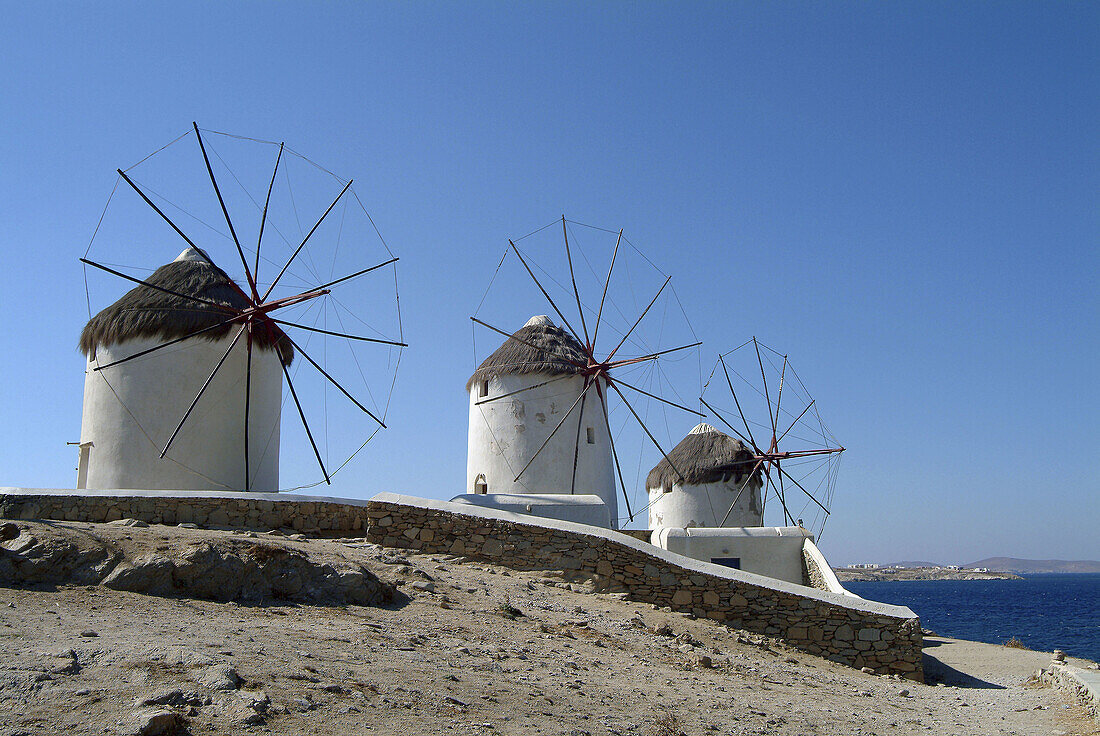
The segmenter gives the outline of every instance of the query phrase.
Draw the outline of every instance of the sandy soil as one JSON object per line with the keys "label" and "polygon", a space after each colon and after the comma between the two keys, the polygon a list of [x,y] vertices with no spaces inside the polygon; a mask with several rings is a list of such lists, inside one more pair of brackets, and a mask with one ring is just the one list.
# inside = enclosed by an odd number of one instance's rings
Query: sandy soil
{"label": "sandy soil", "polygon": [[[809,734],[832,736],[867,734],[1100,734],[1100,728],[1061,692],[1028,684],[1028,677],[1049,660],[1049,654],[931,637],[926,652],[927,685],[865,674],[717,624],[587,591],[583,585],[538,573],[519,573],[481,563],[380,549],[361,540],[296,540],[295,547],[356,562],[402,591],[387,607],[298,605],[274,601],[251,605],[139,594],[93,586],[0,589],[0,734],[131,733],[172,721],[194,734],[272,733],[277,734],[616,734]],[[238,534],[154,527],[124,530],[131,543],[156,545],[167,534],[246,537]],[[73,531],[95,532],[91,525],[71,524]],[[159,709],[163,720],[148,720]]]}

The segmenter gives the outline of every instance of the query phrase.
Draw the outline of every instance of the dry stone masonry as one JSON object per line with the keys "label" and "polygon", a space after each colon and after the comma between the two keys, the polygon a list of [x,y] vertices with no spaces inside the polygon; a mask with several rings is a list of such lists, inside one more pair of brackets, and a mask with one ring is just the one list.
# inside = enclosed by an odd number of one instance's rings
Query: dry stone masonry
{"label": "dry stone masonry", "polygon": [[130,518],[152,523],[267,529],[290,528],[308,534],[365,536],[380,545],[472,557],[520,570],[558,570],[591,580],[600,589],[625,593],[628,599],[668,607],[783,640],[798,649],[855,667],[922,680],[920,622],[908,608],[886,605],[815,588],[827,588],[822,572],[811,558],[804,561],[809,588],[705,563],[659,549],[630,535],[588,526],[385,493],[367,501],[259,493],[214,493],[0,489],[0,518],[105,522]]}
{"label": "dry stone masonry", "polygon": [[918,618],[908,609],[810,589],[712,565],[670,553],[615,532],[540,519],[520,520],[514,515],[496,512],[497,518],[446,509],[450,504],[431,502],[415,504],[408,498],[383,493],[368,502],[368,539],[381,545],[478,558],[519,570],[560,570],[590,577],[601,589],[626,593],[628,599],[664,606],[784,640],[798,649],[858,668],[869,667],[879,673],[897,673],[920,682],[923,678],[921,663],[921,629]]}

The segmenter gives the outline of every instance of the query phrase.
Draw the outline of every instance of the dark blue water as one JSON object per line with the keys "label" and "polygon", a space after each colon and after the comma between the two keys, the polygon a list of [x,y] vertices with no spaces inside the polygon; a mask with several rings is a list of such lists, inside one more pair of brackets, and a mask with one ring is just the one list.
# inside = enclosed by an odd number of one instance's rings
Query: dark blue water
{"label": "dark blue water", "polygon": [[1072,655],[1100,661],[1100,574],[1044,574],[1026,576],[1024,580],[917,581],[849,582],[843,585],[850,591],[869,600],[908,606],[920,617],[922,626],[944,636],[1001,644],[1016,636],[1029,648],[1041,651],[1063,650]]}

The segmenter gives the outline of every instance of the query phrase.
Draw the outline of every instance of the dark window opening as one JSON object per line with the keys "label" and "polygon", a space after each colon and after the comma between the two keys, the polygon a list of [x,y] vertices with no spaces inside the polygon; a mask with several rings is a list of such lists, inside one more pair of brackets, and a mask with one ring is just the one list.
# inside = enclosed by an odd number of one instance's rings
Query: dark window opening
{"label": "dark window opening", "polygon": [[593,427],[587,427],[587,444],[595,444],[595,431]]}
{"label": "dark window opening", "polygon": [[741,561],[739,557],[717,557],[710,559],[712,563],[721,565],[735,569],[741,570]]}
{"label": "dark window opening", "polygon": [[479,397],[484,397],[488,395],[489,391],[489,382],[487,379],[480,381],[479,386]]}

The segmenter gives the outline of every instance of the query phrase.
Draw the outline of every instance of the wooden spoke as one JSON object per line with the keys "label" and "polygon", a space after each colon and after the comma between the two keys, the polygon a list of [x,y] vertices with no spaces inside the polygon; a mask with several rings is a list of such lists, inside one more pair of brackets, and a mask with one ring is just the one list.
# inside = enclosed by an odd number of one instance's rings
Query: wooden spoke
{"label": "wooden spoke", "polygon": [[263,296],[261,301],[265,301],[285,273],[288,268],[315,232],[353,183],[350,179],[337,196],[321,216],[289,258]]}
{"label": "wooden spoke", "polygon": [[545,381],[513,391],[495,396],[482,399],[474,402],[477,405],[489,403],[527,391],[542,387],[559,381],[574,377],[577,374],[565,374]]}
{"label": "wooden spoke", "polygon": [[592,336],[592,350],[595,350],[596,339],[601,321],[604,304],[617,254],[624,230],[620,229],[618,236],[602,294],[596,322]]}
{"label": "wooden spoke", "polygon": [[229,356],[233,348],[246,329],[247,325],[243,325],[237,333],[225,352],[201,387],[199,391],[177,426],[158,457],[163,458],[186,421],[219,370]]}
{"label": "wooden spoke", "polygon": [[244,433],[245,491],[250,490],[249,429],[250,417],[250,403],[253,341],[251,323],[246,324],[247,330],[246,344],[247,350],[245,394]]}
{"label": "wooden spoke", "polygon": [[244,269],[246,278],[251,290],[253,304],[258,303],[259,299],[255,281],[250,269],[221,193],[200,133],[196,122],[193,122],[193,126],[211,182],[240,258]]}
{"label": "wooden spoke", "polygon": [[789,512],[789,510],[785,501],[785,490],[783,482],[783,474],[781,466],[779,462],[775,460],[774,464],[778,472],[778,495],[784,514],[784,519],[786,523],[793,524],[794,518]]}
{"label": "wooden spoke", "polygon": [[[736,393],[733,388],[732,383],[722,356],[719,356],[727,382],[743,423],[748,434],[749,440],[753,447],[759,452],[751,431],[749,425],[737,398]],[[727,426],[732,427],[727,421]]]}
{"label": "wooden spoke", "polygon": [[717,525],[721,527],[725,524],[736,505],[742,493],[754,475],[759,469],[763,463],[763,459],[759,459],[755,464],[741,485],[730,507],[719,524]]}
{"label": "wooden spoke", "polygon": [[561,311],[534,274],[527,262],[520,253],[518,249],[513,242],[509,240],[510,245],[541,292],[548,301],[555,312],[562,321],[564,327],[569,330],[575,339],[580,342],[579,336]]}
{"label": "wooden spoke", "polygon": [[[475,317],[471,317],[471,320],[483,326],[508,338],[541,352],[546,353],[546,348],[537,346],[533,344],[486,323]],[[586,367],[574,361],[550,355],[552,359],[565,365],[566,364],[581,368]]]}
{"label": "wooden spoke", "polygon": [[664,459],[668,461],[670,465],[682,482],[684,477],[652,434],[644,422],[630,404],[623,393],[618,388],[613,381],[608,383],[610,387],[615,390],[648,437],[653,443],[662,455]]}
{"label": "wooden spoke", "polygon": [[607,401],[597,379],[596,384],[597,394],[600,400],[613,457],[620,485],[627,508],[628,518],[633,522],[634,516],[631,510],[629,496],[627,492],[620,465],[608,416]]}
{"label": "wooden spoke", "polygon": [[587,329],[586,323],[575,277],[569,244],[565,217],[563,213],[562,222],[563,235],[572,284],[583,330],[585,339],[585,344],[588,350],[592,351],[592,346]]}
{"label": "wooden spoke", "polygon": [[[583,422],[583,416],[587,391],[591,378],[585,377],[585,387],[581,395],[581,399],[575,443],[572,473],[570,495],[575,494],[575,484],[579,457],[580,439]],[[564,226],[564,216],[563,218],[563,228]]]}
{"label": "wooden spoke", "polygon": [[779,436],[778,441],[783,439],[814,404],[817,399],[813,399],[807,406],[798,416],[786,430]]}
{"label": "wooden spoke", "polygon": [[781,475],[784,475],[809,497],[818,506],[828,515],[831,513],[826,507],[817,500],[815,496],[808,491],[804,486],[786,471],[777,465],[777,469]]}
{"label": "wooden spoke", "polygon": [[260,249],[262,241],[270,199],[284,147],[284,143],[280,143],[278,154],[266,197],[261,219],[256,247],[255,264],[253,271],[253,278],[257,283],[259,278],[258,271],[260,260]]}
{"label": "wooden spoke", "polygon": [[776,406],[775,409],[775,415],[776,423],[778,424],[780,415],[782,395],[785,382],[785,374],[787,366],[787,356],[784,354],[779,387]]}
{"label": "wooden spoke", "polygon": [[315,454],[316,459],[324,476],[326,484],[331,485],[331,481],[323,462],[316,443],[314,439],[292,381],[280,349],[279,354],[279,362],[282,368],[289,389],[306,433]]}
{"label": "wooden spoke", "polygon": [[326,330],[277,319],[269,318],[272,322],[301,329],[308,331],[332,336],[361,341],[404,347],[408,347],[408,344],[401,342],[368,337],[348,334]]}
{"label": "wooden spoke", "polygon": [[621,385],[646,396],[687,412],[694,414],[700,417],[705,417],[706,415],[683,405],[679,404],[650,393],[625,382],[620,379],[612,379],[608,376],[608,380],[614,380],[614,383]]}
{"label": "wooden spoke", "polygon": [[585,388],[576,399],[568,410],[546,439],[517,475],[516,475],[513,482],[517,482],[523,474],[531,465],[568,418],[572,411],[579,404],[586,394],[591,385],[586,382]]}
{"label": "wooden spoke", "polygon": [[758,342],[754,335],[753,341],[763,382],[763,386],[768,407],[768,411],[772,426],[772,436],[774,441],[776,429],[776,421],[772,411],[766,378],[762,363]]}
{"label": "wooden spoke", "polygon": [[79,261],[127,280],[183,299],[212,306],[224,312],[235,315],[239,314],[238,310],[221,303],[168,289],[128,275],[116,270],[81,257]]}
{"label": "wooden spoke", "polygon": [[103,365],[97,365],[92,371],[98,371],[106,369],[149,354],[186,340],[228,325],[240,319],[239,315],[228,319],[222,322],[197,330],[186,335],[157,345],[126,357]]}
{"label": "wooden spoke", "polygon": [[322,290],[357,277],[398,261],[400,258],[394,257],[377,265],[364,269],[341,278],[327,283],[317,287],[314,291]]}
{"label": "wooden spoke", "polygon": [[617,346],[611,352],[604,362],[610,362],[614,355],[626,341],[641,321],[646,315],[658,298],[671,279],[669,275],[656,294],[636,321],[623,337]]}
{"label": "wooden spoke", "polygon": [[761,455],[764,453],[755,444],[751,439],[746,437],[738,430],[719,412],[704,399],[700,397],[701,403],[707,408],[724,424],[742,440],[750,443],[757,455]]}
{"label": "wooden spoke", "polygon": [[384,428],[386,428],[385,423],[356,399],[350,393],[310,356],[288,335],[284,334],[287,339],[297,351],[333,385],[350,400],[361,410],[367,414]]}
{"label": "wooden spoke", "polygon": [[703,343],[701,341],[691,344],[664,350],[636,358],[625,359],[607,364],[607,368],[616,368],[656,359],[659,356],[674,352],[699,346]]}
{"label": "wooden spoke", "polygon": [[124,179],[155,212],[181,236],[190,247],[200,250],[188,236],[155,204],[152,201],[121,169],[116,169],[117,173]]}

